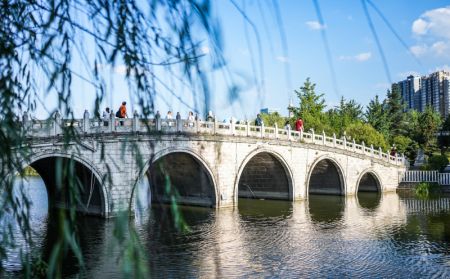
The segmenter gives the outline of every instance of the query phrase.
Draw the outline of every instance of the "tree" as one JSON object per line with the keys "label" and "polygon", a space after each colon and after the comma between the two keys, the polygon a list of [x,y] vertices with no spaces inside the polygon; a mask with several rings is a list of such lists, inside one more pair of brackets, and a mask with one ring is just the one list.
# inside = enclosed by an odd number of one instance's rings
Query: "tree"
{"label": "tree", "polygon": [[449,163],[449,162],[448,158],[444,155],[434,155],[436,156],[431,156],[428,160],[428,166],[429,166],[431,170],[437,170],[441,173],[444,169]]}
{"label": "tree", "polygon": [[380,147],[384,150],[388,149],[389,146],[384,137],[381,133],[377,131],[369,124],[360,122],[356,122],[348,126],[346,130],[345,130],[347,135],[349,139],[353,139],[357,142],[362,142],[363,140],[367,147],[368,146],[372,145],[376,148]]}
{"label": "tree", "polygon": [[281,116],[280,115],[278,112],[274,112],[272,113],[267,114],[265,113],[261,113],[261,117],[263,121],[265,126],[275,127],[275,123],[277,124],[279,128],[283,128],[285,126],[286,118]]}
{"label": "tree", "polygon": [[368,107],[367,105],[366,111],[364,115],[366,123],[370,124],[374,128],[381,133],[387,138],[389,134],[389,128],[390,124],[388,120],[388,116],[385,104],[379,101],[378,95],[376,95],[374,99],[370,101]]}
{"label": "tree", "polygon": [[418,131],[419,143],[424,151],[428,156],[432,155],[433,151],[437,149],[437,136],[436,134],[441,124],[441,119],[439,114],[431,108],[432,107],[427,106],[424,112],[420,115],[419,120],[420,125]]}
{"label": "tree", "polygon": [[[5,220],[5,213],[15,217],[22,234],[26,238],[27,250],[32,250],[31,231],[28,211],[30,202],[24,194],[20,199],[14,194],[14,177],[10,173],[21,173],[21,165],[29,159],[25,134],[18,127],[17,112],[34,111],[41,92],[48,92],[56,97],[57,108],[44,108],[60,112],[64,118],[74,118],[72,103],[75,79],[83,80],[93,88],[95,100],[90,106],[97,113],[109,89],[101,68],[120,66],[125,70],[124,80],[128,87],[131,99],[140,107],[146,118],[154,112],[154,100],[160,88],[166,88],[169,93],[175,93],[158,76],[163,74],[180,79],[184,86],[188,86],[195,100],[199,99],[206,104],[202,109],[207,111],[210,99],[207,79],[203,70],[207,60],[199,61],[202,54],[201,48],[207,44],[215,45],[211,53],[221,52],[216,21],[211,18],[211,1],[167,0],[143,1],[127,0],[93,1],[52,1],[13,0],[0,2],[0,125],[0,183],[2,190],[2,201],[0,211],[0,220]],[[83,262],[77,240],[75,205],[71,204],[69,211],[59,211],[58,217],[62,222],[50,252],[53,260],[46,271],[48,278],[61,277],[62,261],[66,255],[75,255],[82,269]],[[117,260],[124,268],[124,277],[147,278],[141,263],[143,251],[129,218],[129,212],[122,218],[115,218],[115,237],[119,246]],[[76,190],[79,183],[71,173],[71,164],[67,164],[58,173],[58,181],[70,181],[58,186],[70,202],[80,200]],[[7,225],[0,227],[0,262],[2,262],[14,236]],[[58,144],[67,145],[81,140],[79,133],[74,127],[63,127],[61,140]],[[125,148],[136,148],[136,165],[144,165],[138,149],[132,144],[123,142]],[[30,270],[30,253],[24,256],[24,270]],[[214,66],[224,64],[221,55],[212,58]]]}
{"label": "tree", "polygon": [[396,135],[393,139],[392,143],[395,145],[397,152],[405,155],[411,163],[411,165],[414,165],[414,162],[417,156],[417,151],[419,147],[416,141],[412,139],[409,137],[401,135]]}
{"label": "tree", "polygon": [[404,107],[402,101],[400,90],[398,84],[393,84],[392,91],[388,90],[387,95],[387,100],[386,104],[389,123],[389,132],[391,137],[405,133],[404,116]]}
{"label": "tree", "polygon": [[323,111],[325,107],[325,101],[323,97],[324,94],[317,94],[315,91],[316,84],[310,82],[310,78],[307,78],[304,84],[300,89],[300,91],[294,90],[300,102],[298,108],[290,108],[296,118],[300,117],[304,120],[305,130],[308,130],[312,128],[317,131],[321,131],[323,130],[328,131],[329,127],[325,123],[324,119],[325,119]]}
{"label": "tree", "polygon": [[342,132],[351,124],[361,120],[362,116],[362,107],[359,103],[358,105],[355,100],[346,101],[344,97],[341,97],[340,105],[334,109],[330,109],[326,114],[328,123],[334,132],[339,135],[342,135]]}
{"label": "tree", "polygon": [[441,149],[441,153],[443,154],[447,151],[450,146],[450,116],[448,116],[445,120],[442,125],[441,133],[438,138],[439,149],[440,148]]}

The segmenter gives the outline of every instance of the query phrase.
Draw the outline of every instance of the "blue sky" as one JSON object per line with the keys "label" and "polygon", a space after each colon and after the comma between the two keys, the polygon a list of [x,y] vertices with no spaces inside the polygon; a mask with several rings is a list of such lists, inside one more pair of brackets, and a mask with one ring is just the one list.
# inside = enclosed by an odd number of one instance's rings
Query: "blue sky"
{"label": "blue sky", "polygon": [[[227,88],[230,82],[225,82],[220,71],[211,71],[209,75],[211,82],[211,108],[222,120],[233,116],[240,119],[251,118],[263,107],[276,108],[284,115],[290,98],[297,104],[293,91],[301,86],[307,77],[317,84],[317,92],[324,93],[328,107],[336,106],[341,96],[365,105],[377,94],[384,97],[391,81],[399,81],[411,73],[427,74],[438,69],[450,69],[450,1],[427,0],[405,1],[372,0],[407,46],[403,46],[370,5],[368,9],[388,63],[389,78],[383,65],[381,57],[367,20],[360,0],[331,1],[319,1],[324,24],[319,24],[312,0],[287,0],[277,1],[283,25],[280,29],[271,0],[261,0],[233,1],[241,9],[245,9],[248,19],[255,25],[260,41],[259,45],[251,25],[245,21],[231,0],[218,0],[213,2],[214,14],[221,24],[224,55],[233,80],[241,89],[237,97],[230,99]],[[184,115],[191,109],[202,111],[202,99],[196,108],[194,98],[181,86],[173,85],[178,97],[171,96],[162,89],[154,104],[163,113],[168,110],[179,111]],[[116,110],[122,100],[130,101],[131,109],[136,109],[127,91],[126,82],[120,82],[123,71],[119,65],[107,72],[107,78],[112,84],[104,105]],[[74,91],[78,92],[73,100],[76,116],[81,117],[85,107],[90,107],[95,94],[93,88],[79,80],[74,80]],[[334,85],[321,33],[326,33],[336,80]],[[206,61],[212,46],[202,45]],[[283,47],[280,32],[285,33],[287,49]],[[44,116],[45,112],[42,107],[36,111],[37,116]],[[51,95],[43,103],[52,106]],[[170,80],[169,76],[161,76],[166,80]],[[180,99],[189,105],[181,104]]]}

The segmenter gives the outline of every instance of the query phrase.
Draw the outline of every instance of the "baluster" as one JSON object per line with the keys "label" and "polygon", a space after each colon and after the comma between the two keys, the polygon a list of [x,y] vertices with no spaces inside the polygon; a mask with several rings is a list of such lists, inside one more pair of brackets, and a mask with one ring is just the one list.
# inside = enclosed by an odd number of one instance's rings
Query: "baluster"
{"label": "baluster", "polygon": [[181,117],[180,113],[178,112],[177,111],[176,120],[176,130],[177,132],[181,132],[183,128]]}
{"label": "baluster", "polygon": [[322,136],[322,144],[325,145],[326,145],[326,135],[323,129]]}
{"label": "baluster", "polygon": [[133,114],[133,132],[138,132],[139,130],[139,116],[137,110],[135,110]]}
{"label": "baluster", "polygon": [[374,149],[373,144],[370,145],[371,149],[371,156],[374,157]]}
{"label": "baluster", "polygon": [[379,158],[382,159],[382,150],[380,146],[379,149]]}
{"label": "baluster", "polygon": [[312,143],[315,143],[315,134],[314,129],[311,129],[312,141]]}
{"label": "baluster", "polygon": [[275,129],[275,138],[278,139],[279,138],[278,135],[278,126],[276,122],[274,127]]}
{"label": "baluster", "polygon": [[246,132],[248,138],[250,135],[250,122],[248,121],[246,121]]}
{"label": "baluster", "polygon": [[333,147],[336,147],[336,135],[337,134],[333,133]]}
{"label": "baluster", "polygon": [[343,137],[343,141],[344,149],[347,149],[347,142],[345,134]]}
{"label": "baluster", "polygon": [[303,139],[304,134],[303,131],[303,127],[301,128],[299,134],[300,132],[300,141],[304,140]]}
{"label": "baluster", "polygon": [[162,127],[161,123],[162,125],[161,120],[161,116],[159,111],[157,111],[157,113],[155,115],[155,119],[156,131],[161,131],[161,125]]}
{"label": "baluster", "polygon": [[90,129],[89,117],[89,113],[88,110],[85,110],[83,116],[83,131],[84,133],[88,133]]}
{"label": "baluster", "polygon": [[30,127],[30,122],[31,124],[28,113],[29,112],[25,111],[22,118],[22,128],[25,133],[25,134],[29,134],[30,130],[31,130]]}
{"label": "baluster", "polygon": [[291,129],[290,124],[287,129],[287,135],[288,141],[291,141]]}
{"label": "baluster", "polygon": [[58,110],[55,112],[54,121],[54,132],[55,136],[59,135],[61,132],[61,115]]}
{"label": "baluster", "polygon": [[109,128],[109,132],[111,132],[115,131],[116,126],[115,123],[116,125],[115,120],[115,114],[111,111],[110,115]]}

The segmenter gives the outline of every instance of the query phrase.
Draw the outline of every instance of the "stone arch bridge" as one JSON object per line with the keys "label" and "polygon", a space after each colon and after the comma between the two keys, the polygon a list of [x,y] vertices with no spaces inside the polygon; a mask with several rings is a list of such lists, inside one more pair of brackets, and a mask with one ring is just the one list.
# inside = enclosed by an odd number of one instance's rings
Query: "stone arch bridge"
{"label": "stone arch bridge", "polygon": [[[31,121],[25,114],[22,125],[27,135],[27,146],[30,155],[23,162],[22,167],[31,166],[40,174],[46,185],[51,206],[67,206],[58,193],[62,182],[56,180],[57,164],[72,164],[75,176],[82,186],[79,210],[86,213],[108,217],[114,216],[118,211],[130,208],[134,210],[135,186],[144,179],[150,180],[151,199],[166,202],[175,198],[178,203],[214,207],[236,206],[239,197],[250,198],[295,200],[306,199],[311,194],[353,195],[360,191],[394,191],[398,186],[399,174],[405,170],[404,158],[390,155],[379,149],[342,138],[309,132],[285,130],[274,127],[260,127],[243,124],[180,120],[139,119],[136,113],[133,118],[118,120],[112,114],[108,121],[89,118],[89,114],[85,112],[84,118],[79,120],[64,120],[57,115],[50,121]],[[62,136],[62,129],[72,128],[79,136],[77,140],[67,142]]]}

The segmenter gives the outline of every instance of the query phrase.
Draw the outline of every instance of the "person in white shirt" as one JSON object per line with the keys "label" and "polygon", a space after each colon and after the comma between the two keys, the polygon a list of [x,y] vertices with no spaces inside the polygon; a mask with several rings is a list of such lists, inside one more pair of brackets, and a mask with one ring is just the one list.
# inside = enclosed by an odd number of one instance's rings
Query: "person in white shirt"
{"label": "person in white shirt", "polygon": [[104,126],[108,126],[110,118],[110,113],[111,115],[110,108],[108,107],[106,107],[105,111],[103,113],[102,117],[104,122]]}

